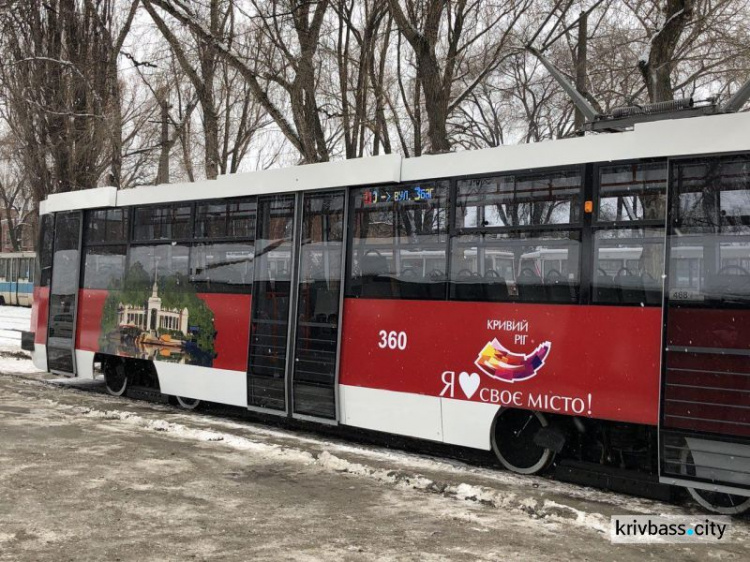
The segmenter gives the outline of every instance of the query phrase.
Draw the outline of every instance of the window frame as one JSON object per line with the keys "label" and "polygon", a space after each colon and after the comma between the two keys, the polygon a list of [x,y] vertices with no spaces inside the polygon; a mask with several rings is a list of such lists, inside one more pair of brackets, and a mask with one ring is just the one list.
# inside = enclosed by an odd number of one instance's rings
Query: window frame
{"label": "window frame", "polygon": [[[404,182],[377,183],[347,187],[347,201],[345,208],[348,215],[344,217],[346,227],[345,246],[343,254],[345,259],[344,276],[345,282],[343,288],[344,298],[367,298],[377,300],[412,300],[430,302],[448,300],[449,287],[448,276],[450,261],[451,222],[454,215],[453,202],[453,188],[456,177],[440,177]],[[404,297],[394,291],[388,296],[372,296],[364,297],[356,293],[353,286],[353,271],[355,246],[354,239],[357,211],[355,200],[357,192],[366,189],[408,189],[418,183],[435,185],[445,183],[446,194],[445,203],[446,226],[444,232],[437,234],[438,240],[434,243],[434,247],[443,246],[446,268],[444,281],[433,285],[443,285],[436,289],[434,295],[418,298]],[[441,242],[438,237],[444,236],[445,240]]]}
{"label": "window frame", "polygon": [[[590,214],[590,223],[588,229],[589,246],[585,251],[591,261],[588,270],[589,278],[587,284],[589,298],[586,304],[597,306],[639,307],[643,306],[652,308],[662,306],[661,299],[659,303],[655,302],[613,302],[597,301],[595,297],[597,289],[594,285],[597,267],[597,233],[604,231],[640,230],[646,232],[650,230],[661,230],[661,236],[662,256],[664,256],[664,247],[666,238],[667,216],[669,204],[671,158],[643,158],[592,163],[592,174],[591,181],[593,210]],[[598,212],[602,197],[600,180],[602,169],[618,166],[658,164],[664,164],[665,174],[664,201],[665,210],[663,219],[640,219],[628,221],[606,221],[598,220]],[[663,257],[662,268],[665,273],[667,265]],[[650,240],[646,236],[640,240]],[[650,242],[644,242],[643,247]]]}
{"label": "window frame", "polygon": [[[510,232],[530,232],[544,230],[573,230],[582,228],[584,224],[583,202],[585,201],[586,187],[586,164],[577,164],[573,165],[538,168],[530,168],[500,172],[455,176],[451,178],[451,191],[449,197],[452,214],[449,221],[449,238],[458,235]],[[578,171],[581,179],[580,192],[580,218],[578,222],[558,223],[542,225],[500,226],[457,227],[455,219],[458,205],[458,182],[487,179],[495,177],[522,176],[540,176],[546,174],[552,174],[567,171]]]}
{"label": "window frame", "polygon": [[[49,289],[51,287],[52,271],[53,248],[54,232],[56,221],[56,213],[49,213],[39,216],[39,224],[37,240],[37,250],[35,280],[37,280],[34,285],[41,288],[45,287]],[[45,237],[51,231],[50,239],[45,244]],[[47,256],[46,262],[42,264],[42,256]]]}
{"label": "window frame", "polygon": [[[218,199],[212,199],[193,201],[191,215],[192,219],[191,239],[193,243],[223,243],[235,241],[240,242],[254,241],[257,235],[258,221],[258,196],[247,196]],[[251,202],[255,204],[255,223],[252,229],[252,237],[244,236],[213,236],[209,235],[203,236],[199,236],[197,231],[198,227],[198,206],[203,205],[217,205],[222,204],[227,206],[234,203],[249,203]],[[225,215],[228,222],[229,215]]]}
{"label": "window frame", "polygon": [[[192,236],[189,243],[188,275],[191,283],[198,293],[223,294],[252,294],[255,274],[255,241],[257,237],[259,221],[258,210],[258,195],[253,195],[247,196],[198,200],[190,202],[192,206],[191,214],[192,218],[191,228]],[[194,279],[193,269],[195,260],[194,255],[195,249],[200,246],[222,245],[220,244],[246,244],[253,248],[253,272],[250,282],[245,284],[236,284],[243,289],[235,291],[221,290],[213,290],[208,286],[209,282]],[[254,203],[255,218],[251,236],[240,237],[224,236],[198,236],[198,205],[217,205],[221,204],[227,206],[234,203],[250,203]],[[225,218],[229,219],[228,213]]]}
{"label": "window frame", "polygon": [[[187,275],[198,293],[247,294],[252,294],[252,283],[237,286],[243,290],[231,291],[221,290],[215,291],[207,289],[205,281],[194,281],[192,273],[194,258],[194,247],[218,244],[246,244],[254,247],[257,234],[258,223],[257,210],[257,195],[233,197],[218,199],[210,199],[192,200],[164,203],[132,205],[121,207],[99,207],[84,210],[84,231],[82,241],[80,287],[84,289],[85,275],[85,256],[89,247],[105,247],[126,246],[125,267],[126,272],[131,266],[132,247],[167,245],[175,244],[188,246],[188,268]],[[196,237],[196,206],[202,204],[228,204],[249,201],[256,202],[256,213],[255,224],[252,230],[252,237]],[[170,206],[181,207],[190,207],[189,237],[185,238],[136,240],[135,235],[136,223],[135,219],[136,209],[145,208],[161,208]],[[127,237],[121,241],[115,241],[87,240],[88,224],[89,213],[121,208],[127,215]]]}
{"label": "window frame", "polygon": [[[671,199],[674,194],[676,187],[672,185],[674,167],[682,164],[699,162],[709,160],[729,160],[733,158],[742,158],[750,160],[750,151],[730,151],[718,153],[705,153],[689,155],[672,156],[668,158],[669,190],[670,197],[667,202],[667,223],[665,231],[665,270],[668,276],[664,286],[663,303],[664,311],[668,308],[701,308],[724,309],[742,309],[747,307],[747,303],[713,302],[673,299],[669,289],[676,289],[669,286],[670,280],[669,274],[670,270],[671,256],[673,249],[679,246],[670,241],[675,235],[674,231],[678,226],[679,217],[675,216],[674,207],[675,201]],[[723,234],[719,237],[730,241],[734,236],[730,234]],[[699,277],[704,275],[705,271],[702,267],[699,271]],[[721,243],[718,237],[717,242]]]}
{"label": "window frame", "polygon": [[[609,162],[601,162],[593,163],[592,178],[593,191],[591,200],[593,204],[593,208],[591,224],[592,230],[604,229],[629,228],[633,229],[640,228],[653,228],[664,227],[666,224],[666,210],[669,203],[668,196],[670,181],[669,173],[670,167],[670,159],[666,158],[649,158],[645,159],[638,159],[620,160]],[[617,166],[622,166],[644,164],[655,164],[657,163],[663,163],[665,167],[665,184],[664,199],[665,211],[663,220],[655,219],[640,219],[629,221],[606,221],[598,220],[598,210],[601,202],[600,177],[600,172],[603,168],[607,168]]]}
{"label": "window frame", "polygon": [[[128,270],[129,266],[130,243],[133,225],[133,214],[132,207],[103,207],[99,208],[85,209],[83,213],[80,257],[79,288],[89,290],[107,290],[105,289],[97,289],[85,287],[86,279],[86,258],[89,248],[114,247],[125,247],[125,258],[123,274]],[[107,240],[99,240],[89,241],[88,236],[90,223],[89,218],[92,213],[100,211],[107,211],[120,208],[126,218],[127,231],[123,239],[115,241]]]}
{"label": "window frame", "polygon": [[[130,207],[130,212],[131,218],[130,222],[129,235],[130,242],[134,245],[150,245],[173,242],[190,244],[195,239],[194,235],[195,209],[196,201],[179,201],[181,202],[159,203],[148,205],[134,205]],[[136,239],[135,235],[137,226],[136,216],[139,209],[160,209],[171,208],[188,207],[190,211],[188,221],[187,236],[176,238],[150,238]]]}
{"label": "window frame", "polygon": [[[446,272],[448,289],[446,298],[452,302],[484,302],[510,304],[536,304],[565,305],[586,304],[589,298],[587,287],[590,275],[587,268],[589,248],[590,214],[584,212],[584,202],[590,200],[591,180],[591,163],[511,170],[499,172],[455,176],[451,178],[448,248],[448,259]],[[462,236],[475,235],[479,237],[489,234],[516,234],[554,232],[565,231],[570,233],[569,237],[559,241],[578,241],[579,246],[576,275],[578,283],[576,290],[577,298],[562,302],[549,299],[529,301],[525,301],[516,296],[503,301],[481,300],[466,301],[455,297],[454,280],[452,280],[454,239]],[[496,177],[513,176],[537,176],[577,171],[580,177],[579,198],[579,219],[575,222],[547,224],[543,225],[460,227],[456,224],[459,192],[459,182]]]}

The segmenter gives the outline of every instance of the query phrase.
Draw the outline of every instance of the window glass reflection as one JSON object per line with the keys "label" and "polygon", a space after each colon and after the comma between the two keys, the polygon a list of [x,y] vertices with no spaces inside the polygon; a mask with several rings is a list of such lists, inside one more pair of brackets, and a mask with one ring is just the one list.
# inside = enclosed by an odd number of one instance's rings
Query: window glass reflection
{"label": "window glass reflection", "polygon": [[579,289],[580,247],[579,233],[575,231],[553,232],[467,235],[454,237],[452,245],[451,279],[450,295],[457,300],[480,300],[495,301],[516,300],[528,302],[577,302]]}
{"label": "window glass reflection", "polygon": [[253,271],[254,249],[252,242],[246,243],[232,243],[198,244],[193,247],[191,257],[191,281],[195,284],[197,292],[215,292],[250,293],[253,281]]}
{"label": "window glass reflection", "polygon": [[675,197],[673,203],[674,232],[671,237],[669,272],[670,278],[669,298],[674,301],[742,303],[750,302],[750,160],[746,157],[724,157],[676,163],[674,167]]}
{"label": "window glass reflection", "polygon": [[657,162],[653,163],[633,163],[599,168],[599,204],[596,219],[600,222],[617,222],[643,220],[664,220],[666,199],[667,162]]}
{"label": "window glass reflection", "polygon": [[572,170],[523,175],[502,176],[458,181],[458,197],[456,205],[456,227],[467,228],[517,227],[577,223],[580,219],[580,200],[582,188],[582,179],[579,170]]}
{"label": "window glass reflection", "polygon": [[657,305],[661,304],[664,245],[663,247],[663,229],[613,229],[595,231],[594,252],[593,301],[598,303],[615,304],[642,304]]}
{"label": "window glass reflection", "polygon": [[446,249],[447,235],[448,185],[446,181],[427,184],[353,190],[354,228],[352,243],[351,280],[349,295],[369,298],[396,298],[419,299],[444,298],[447,262]]}
{"label": "window glass reflection", "polygon": [[84,260],[83,287],[87,289],[105,289],[112,290],[117,289],[121,286],[125,268],[127,246],[93,246],[86,249]]}

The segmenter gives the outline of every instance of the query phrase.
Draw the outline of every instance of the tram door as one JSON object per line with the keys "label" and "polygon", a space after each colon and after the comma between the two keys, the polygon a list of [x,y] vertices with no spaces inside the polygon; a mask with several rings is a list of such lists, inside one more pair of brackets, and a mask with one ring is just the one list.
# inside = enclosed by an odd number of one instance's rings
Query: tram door
{"label": "tram door", "polygon": [[81,211],[74,211],[56,214],[53,241],[52,275],[51,279],[47,342],[48,367],[50,371],[75,376],[75,350],[76,316],[79,281],[81,230]]}
{"label": "tram door", "polygon": [[731,503],[740,495],[750,495],[750,156],[696,159],[672,162],[671,172],[666,253],[668,270],[665,294],[662,382],[659,425],[660,475],[663,482],[687,486]]}
{"label": "tram door", "polygon": [[251,323],[251,337],[248,372],[248,405],[253,408],[325,420],[336,420],[336,374],[338,365],[339,325],[343,274],[344,210],[346,199],[344,190],[305,194],[259,197]]}

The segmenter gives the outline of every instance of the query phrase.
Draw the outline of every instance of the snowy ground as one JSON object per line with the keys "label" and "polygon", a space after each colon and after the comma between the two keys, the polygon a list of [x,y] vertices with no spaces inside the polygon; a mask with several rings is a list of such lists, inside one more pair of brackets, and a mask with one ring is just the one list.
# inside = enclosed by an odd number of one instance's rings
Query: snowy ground
{"label": "snowy ground", "polygon": [[[111,396],[50,382],[52,375],[34,373],[29,361],[6,351],[0,361],[0,561],[11,560],[304,560],[573,560],[716,559],[739,560],[750,558],[750,523],[736,519],[731,543],[709,546],[612,545],[608,538],[610,514],[696,514],[693,508],[658,503],[436,458],[372,446],[363,446],[308,432],[293,432],[252,422],[178,411],[167,406]],[[18,317],[2,308],[0,319]]]}
{"label": "snowy ground", "polygon": [[21,331],[28,331],[30,324],[30,317],[31,309],[23,307],[0,306],[0,350],[5,350],[20,349],[21,337]]}

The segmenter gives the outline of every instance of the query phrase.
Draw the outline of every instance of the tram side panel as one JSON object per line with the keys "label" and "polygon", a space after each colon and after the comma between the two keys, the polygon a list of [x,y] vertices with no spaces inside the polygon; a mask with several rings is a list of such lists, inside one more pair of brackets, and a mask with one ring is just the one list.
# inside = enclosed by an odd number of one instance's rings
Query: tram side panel
{"label": "tram side panel", "polygon": [[675,308],[669,310],[668,323],[669,337],[664,374],[662,413],[662,470],[665,477],[681,479],[687,476],[713,483],[736,485],[746,488],[750,485],[750,413],[747,406],[750,389],[750,364],[745,348],[750,326],[750,309]]}
{"label": "tram side panel", "polygon": [[94,354],[98,353],[153,361],[158,377],[161,391],[166,394],[241,406],[247,406],[246,377],[251,301],[249,294],[197,293],[188,290],[190,297],[179,299],[184,306],[170,306],[170,300],[162,298],[158,289],[149,291],[150,297],[132,302],[127,292],[90,289],[81,289],[80,294],[76,350],[86,361],[93,362]]}
{"label": "tram side panel", "polygon": [[490,427],[499,407],[506,407],[656,426],[658,418],[661,310],[657,308],[412,301],[350,298],[345,303],[340,382],[342,424],[485,449],[490,449]]}
{"label": "tram side panel", "polygon": [[750,415],[745,394],[750,390],[750,363],[746,355],[736,355],[732,351],[744,348],[745,334],[750,333],[750,310],[726,309],[703,309],[675,308],[670,311],[669,321],[671,329],[665,376],[663,428],[683,429],[741,437],[750,437]]}
{"label": "tram side panel", "polygon": [[47,370],[47,358],[46,354],[47,334],[47,325],[49,306],[49,287],[35,286],[33,290],[33,299],[31,313],[30,328],[34,335],[34,347],[31,353],[34,366],[39,369],[45,371]]}

